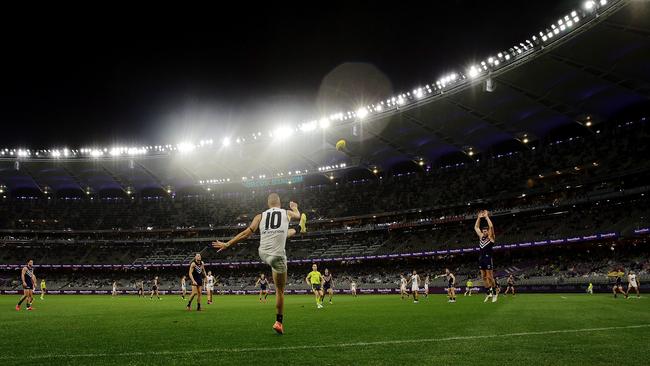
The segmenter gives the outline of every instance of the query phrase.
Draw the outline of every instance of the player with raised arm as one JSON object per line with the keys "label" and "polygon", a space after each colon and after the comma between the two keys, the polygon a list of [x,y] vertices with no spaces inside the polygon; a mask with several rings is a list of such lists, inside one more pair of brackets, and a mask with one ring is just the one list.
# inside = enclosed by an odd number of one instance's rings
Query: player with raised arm
{"label": "player with raised arm", "polygon": [[268,279],[266,278],[264,273],[262,273],[255,283],[255,287],[260,286],[259,296],[259,300],[262,304],[267,302],[268,292]]}
{"label": "player with raised arm", "polygon": [[328,294],[329,296],[329,304],[332,305],[333,289],[333,277],[331,273],[326,267],[323,277],[324,282],[323,283],[323,290],[324,294]]}
{"label": "player with raised arm", "polygon": [[316,300],[316,305],[318,309],[323,308],[322,301],[323,303],[324,294],[322,288],[322,281],[323,277],[317,269],[317,265],[313,263],[312,267],[312,271],[308,273],[308,274],[305,280],[311,288]]}
{"label": "player with raised arm", "polygon": [[258,250],[261,260],[271,266],[276,290],[276,321],[272,328],[279,334],[283,334],[284,292],[287,280],[287,262],[285,246],[287,238],[296,234],[296,229],[289,229],[290,220],[300,220],[300,232],[306,232],[306,215],[301,215],[295,202],[289,202],[290,210],[282,209],[280,198],[277,193],[271,193],[267,199],[269,209],[255,216],[250,226],[225,243],[219,241],[213,242],[212,246],[221,251],[251,236],[260,228],[260,245]]}
{"label": "player with raised arm", "polygon": [[456,301],[456,295],[455,291],[456,279],[454,274],[447,268],[446,268],[444,274],[437,276],[436,277],[436,278],[441,277],[445,277],[447,284],[446,288],[448,296],[448,302],[453,303],[457,302]]}
{"label": "player with raised arm", "polygon": [[25,266],[21,269],[21,279],[23,290],[23,295],[15,307],[18,312],[21,308],[21,304],[27,299],[26,306],[27,310],[32,310],[33,294],[36,282],[37,282],[34,272],[33,264],[33,260],[30,259]]}
{"label": "player with raised arm", "polygon": [[195,297],[197,298],[197,311],[201,311],[201,305],[202,289],[204,280],[205,272],[205,267],[201,257],[201,253],[196,253],[195,258],[191,261],[188,274],[191,282],[192,290],[186,309],[191,311],[191,306],[192,302]]}
{"label": "player with raised arm", "polygon": [[[487,302],[489,298],[492,298],[492,302],[496,302],[498,296],[495,292],[496,282],[495,284],[493,273],[493,248],[495,241],[495,236],[493,224],[490,218],[487,210],[481,210],[478,214],[474,229],[479,238],[479,250],[480,254],[479,259],[479,265],[481,277],[485,288],[487,292],[484,302]],[[488,225],[487,227],[481,227],[481,219],[484,217]]]}
{"label": "player with raised arm", "polygon": [[215,280],[213,275],[212,275],[211,271],[208,271],[207,274],[206,280],[207,282],[206,287],[208,299],[207,302],[208,305],[212,304],[213,300],[213,296]]}
{"label": "player with raised arm", "polygon": [[419,301],[418,296],[419,298],[419,288],[420,278],[416,271],[417,270],[413,270],[412,274],[409,279],[407,285],[410,283],[412,287],[411,288],[414,301],[413,302],[417,304]]}
{"label": "player with raised arm", "polygon": [[637,298],[641,298],[640,297],[639,287],[640,283],[635,273],[631,271],[628,274],[628,286],[625,297],[628,298],[630,290],[632,289],[636,292]]}

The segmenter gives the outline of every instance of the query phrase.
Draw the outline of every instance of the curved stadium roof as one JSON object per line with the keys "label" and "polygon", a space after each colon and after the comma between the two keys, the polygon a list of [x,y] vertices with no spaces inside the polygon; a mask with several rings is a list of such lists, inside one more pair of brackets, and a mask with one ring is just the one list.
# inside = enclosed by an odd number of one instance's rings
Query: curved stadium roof
{"label": "curved stadium roof", "polygon": [[[254,133],[227,144],[203,141],[206,146],[185,154],[178,150],[194,150],[194,145],[151,147],[152,154],[144,150],[111,158],[108,150],[99,150],[97,155],[62,156],[46,149],[26,156],[0,155],[0,184],[14,192],[49,189],[61,190],[123,191],[129,189],[180,189],[208,183],[241,182],[243,177],[251,179],[319,173],[319,167],[344,168],[377,166],[387,169],[404,161],[435,161],[455,152],[484,151],[504,143],[530,138],[543,138],[556,130],[589,120],[591,123],[608,120],[629,109],[648,102],[650,96],[650,1],[611,1],[591,13],[583,9],[578,11],[580,22],[573,25],[572,31],[561,31],[559,22],[536,35],[535,38],[494,56],[492,60],[503,60],[496,68],[494,61],[341,116],[333,116],[331,125],[326,129],[318,128],[319,122],[306,123],[286,131],[275,131],[275,137]],[[340,138],[348,142],[346,152],[340,152],[333,147]],[[293,137],[279,140],[277,133],[293,133]],[[556,34],[553,39],[542,40],[547,32]],[[486,82],[490,79],[491,91],[486,91]]]}

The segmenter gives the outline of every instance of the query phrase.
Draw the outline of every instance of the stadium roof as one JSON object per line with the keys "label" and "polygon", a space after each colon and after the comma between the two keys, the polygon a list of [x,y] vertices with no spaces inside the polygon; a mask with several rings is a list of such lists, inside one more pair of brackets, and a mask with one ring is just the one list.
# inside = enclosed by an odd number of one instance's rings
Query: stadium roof
{"label": "stadium roof", "polygon": [[[358,167],[388,169],[402,162],[435,161],[449,154],[481,152],[503,143],[545,137],[558,128],[579,124],[587,126],[616,117],[628,109],[647,102],[650,95],[650,1],[589,2],[597,9],[578,9],[580,20],[567,32],[565,18],[523,43],[472,67],[430,85],[425,85],[392,98],[323,120],[283,127],[273,131],[251,131],[249,136],[224,136],[192,144],[110,149],[64,150],[19,151],[2,151],[0,157],[0,184],[13,191],[47,190],[120,191],[150,189],[176,190],[203,184],[238,182],[255,179],[285,177]],[[334,146],[341,138],[346,140],[346,148],[339,152]],[[546,39],[552,32],[555,40]]]}

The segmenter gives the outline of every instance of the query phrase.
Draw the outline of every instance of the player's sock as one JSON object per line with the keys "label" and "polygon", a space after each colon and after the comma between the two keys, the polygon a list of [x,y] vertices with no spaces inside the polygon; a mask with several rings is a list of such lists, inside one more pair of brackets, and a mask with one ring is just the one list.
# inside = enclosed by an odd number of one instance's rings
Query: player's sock
{"label": "player's sock", "polygon": [[201,303],[197,303],[197,311],[200,311],[201,309]]}
{"label": "player's sock", "polygon": [[264,300],[266,300],[268,296],[268,294],[265,294],[264,296]]}
{"label": "player's sock", "polygon": [[26,296],[23,296],[20,300],[17,305],[18,305],[20,306],[26,298]]}
{"label": "player's sock", "polygon": [[307,218],[305,213],[302,213],[301,216],[299,225],[300,229],[300,233],[306,233],[307,231],[306,226],[306,222]]}
{"label": "player's sock", "polygon": [[280,323],[284,322],[283,321],[283,314],[276,314],[276,321]]}

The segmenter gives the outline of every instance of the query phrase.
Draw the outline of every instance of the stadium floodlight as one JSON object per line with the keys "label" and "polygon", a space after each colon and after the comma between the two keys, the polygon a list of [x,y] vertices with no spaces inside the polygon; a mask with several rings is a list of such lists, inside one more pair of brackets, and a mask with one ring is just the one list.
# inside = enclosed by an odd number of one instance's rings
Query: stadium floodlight
{"label": "stadium floodlight", "polygon": [[121,149],[117,148],[112,148],[110,151],[110,155],[114,157],[119,156],[121,153]]}
{"label": "stadium floodlight", "polygon": [[587,0],[583,5],[583,6],[586,10],[591,11],[593,10],[596,4],[595,3],[593,0]]}
{"label": "stadium floodlight", "polygon": [[288,138],[293,134],[293,130],[290,127],[286,126],[278,126],[272,133],[273,138],[274,138],[278,140],[284,140]]}
{"label": "stadium floodlight", "polygon": [[471,66],[468,71],[468,75],[472,78],[474,78],[478,76],[480,72],[480,71],[479,67],[475,66]]}
{"label": "stadium floodlight", "polygon": [[301,125],[300,126],[300,130],[304,132],[309,132],[315,130],[318,126],[318,122],[316,121],[312,121],[310,122],[304,123]]}
{"label": "stadium floodlight", "polygon": [[359,119],[364,119],[369,114],[368,110],[364,107],[362,107],[357,110],[356,114]]}
{"label": "stadium floodlight", "polygon": [[102,156],[103,155],[103,151],[98,149],[93,149],[90,153],[91,157],[96,158],[98,158]]}
{"label": "stadium floodlight", "polygon": [[54,158],[59,158],[61,156],[61,152],[58,150],[53,150],[51,154]]}
{"label": "stadium floodlight", "polygon": [[328,118],[321,118],[319,122],[319,127],[322,129],[327,129],[330,125],[330,119]]}
{"label": "stadium floodlight", "polygon": [[177,150],[182,153],[185,153],[193,151],[195,147],[194,145],[188,142],[181,142],[177,144]]}
{"label": "stadium floodlight", "polygon": [[230,138],[228,137],[224,137],[222,141],[222,146],[225,147],[226,147],[230,146],[231,142]]}
{"label": "stadium floodlight", "polygon": [[601,6],[605,6],[607,4],[607,0],[600,0],[600,4]]}

